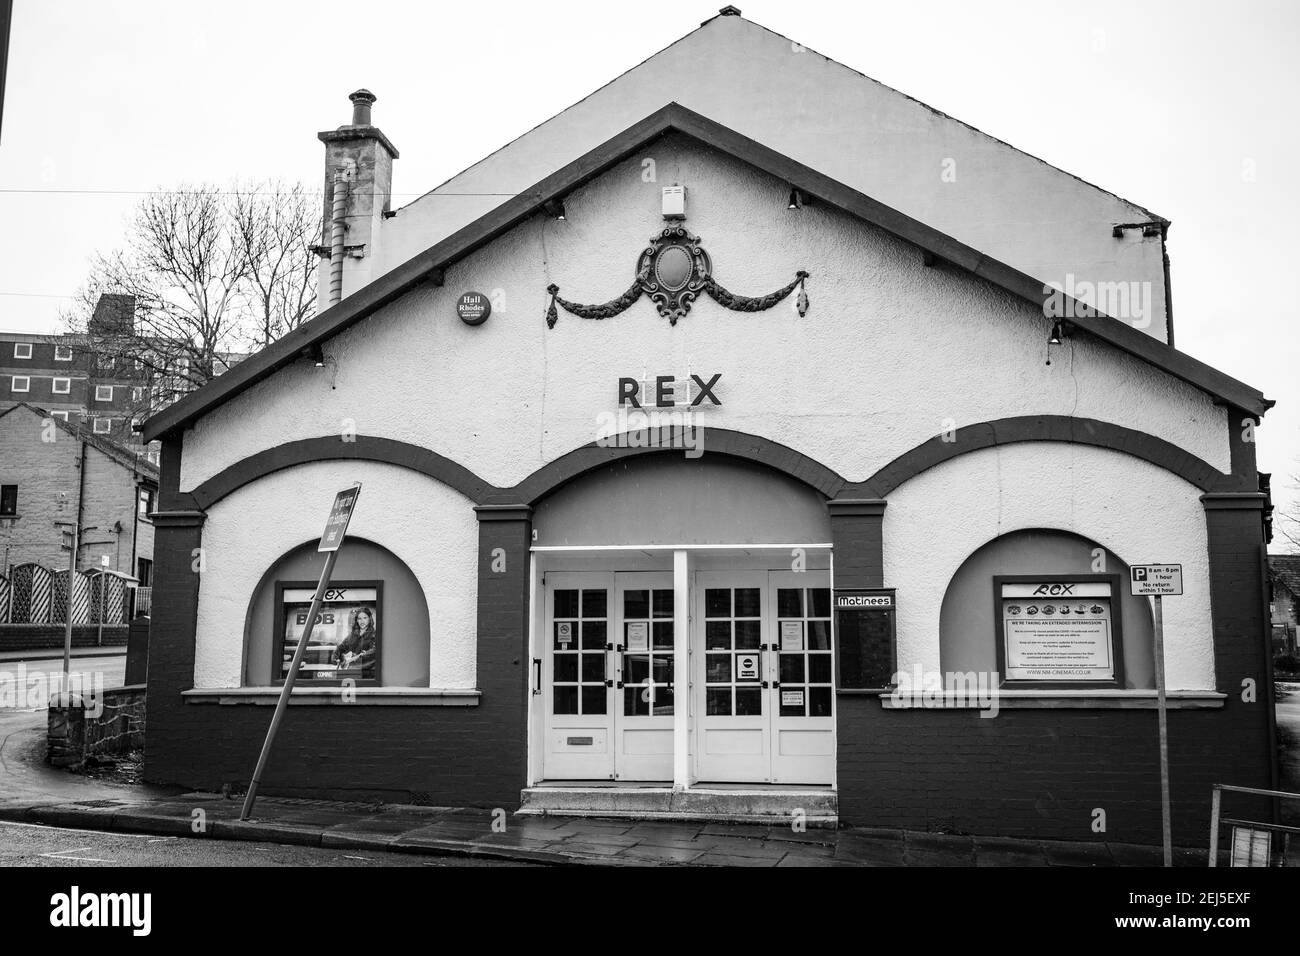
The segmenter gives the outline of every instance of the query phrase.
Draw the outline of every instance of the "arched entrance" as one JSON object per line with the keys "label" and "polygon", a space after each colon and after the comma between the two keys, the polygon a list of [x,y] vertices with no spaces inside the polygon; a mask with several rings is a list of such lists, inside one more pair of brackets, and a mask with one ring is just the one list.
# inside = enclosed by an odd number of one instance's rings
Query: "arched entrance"
{"label": "arched entrance", "polygon": [[824,496],[798,479],[752,462],[715,454],[694,460],[674,453],[618,459],[588,472],[536,503],[534,512],[530,781],[578,781],[669,786],[771,784],[831,786],[835,769],[833,665],[830,616],[830,527]]}

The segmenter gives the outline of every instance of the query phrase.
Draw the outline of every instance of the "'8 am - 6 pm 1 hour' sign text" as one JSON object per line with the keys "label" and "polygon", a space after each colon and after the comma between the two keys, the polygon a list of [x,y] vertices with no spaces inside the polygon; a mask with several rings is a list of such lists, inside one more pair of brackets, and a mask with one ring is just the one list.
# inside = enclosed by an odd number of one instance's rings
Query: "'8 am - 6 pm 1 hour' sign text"
{"label": "'8 am - 6 pm 1 hour' sign text", "polygon": [[1130,565],[1131,585],[1131,594],[1138,596],[1166,596],[1183,594],[1181,565],[1177,564]]}

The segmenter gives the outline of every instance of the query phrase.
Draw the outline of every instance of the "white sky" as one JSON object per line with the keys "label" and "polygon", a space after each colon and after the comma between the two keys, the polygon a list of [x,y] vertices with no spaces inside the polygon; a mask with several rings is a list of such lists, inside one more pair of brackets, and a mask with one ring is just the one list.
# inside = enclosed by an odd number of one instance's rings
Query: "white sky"
{"label": "white sky", "polygon": [[[721,1],[637,3],[497,0],[487,3],[296,0],[193,2],[16,0],[0,155],[0,190],[146,190],[189,182],[275,177],[318,183],[324,151],[314,134],[349,120],[348,92],[365,85],[379,96],[374,119],[402,151],[394,172],[395,205],[404,204],[674,41],[714,14]],[[1278,506],[1300,499],[1289,476],[1300,471],[1300,308],[1290,287],[1300,258],[1295,226],[1300,184],[1292,165],[1300,155],[1300,4],[1290,0],[1041,0],[926,0],[922,2],[742,0],[743,15],[1173,221],[1169,241],[1177,346],[1278,400],[1260,433],[1260,469],[1273,472]],[[0,330],[54,331],[59,309],[83,279],[91,252],[114,247],[137,196],[0,192]]]}

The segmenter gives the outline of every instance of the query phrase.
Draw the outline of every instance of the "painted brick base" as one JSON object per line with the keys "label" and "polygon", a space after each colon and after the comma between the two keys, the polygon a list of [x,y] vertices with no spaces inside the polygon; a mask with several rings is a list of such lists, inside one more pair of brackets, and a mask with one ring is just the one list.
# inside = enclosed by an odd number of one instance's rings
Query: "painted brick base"
{"label": "painted brick base", "polygon": [[[369,799],[449,806],[517,808],[524,783],[521,763],[512,757],[522,751],[523,731],[513,719],[516,700],[484,697],[478,707],[292,706],[287,710],[259,792],[336,799]],[[254,705],[231,706],[182,704],[171,710],[165,738],[161,741],[151,732],[146,744],[146,773],[150,782],[171,783],[214,791],[229,783],[243,789],[250,778],[274,708]]]}
{"label": "painted brick base", "polygon": [[[981,718],[975,710],[884,710],[874,697],[840,697],[838,781],[841,825],[890,827],[996,835],[1159,844],[1161,829],[1157,712],[1153,710],[1005,710],[993,718]],[[1208,844],[1211,784],[1225,783],[1268,788],[1269,766],[1256,749],[1237,746],[1233,726],[1250,725],[1256,740],[1266,704],[1229,701],[1225,709],[1169,711],[1170,769],[1174,844],[1200,847]],[[1233,812],[1268,820],[1268,805],[1243,799]],[[1095,809],[1105,810],[1106,833],[1092,831]]]}

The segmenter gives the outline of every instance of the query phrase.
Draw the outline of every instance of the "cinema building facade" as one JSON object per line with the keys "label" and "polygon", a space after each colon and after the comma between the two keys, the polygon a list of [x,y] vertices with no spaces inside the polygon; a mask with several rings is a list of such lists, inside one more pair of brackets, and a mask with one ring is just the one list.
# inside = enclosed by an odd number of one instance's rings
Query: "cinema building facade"
{"label": "cinema building facade", "polygon": [[724,10],[685,38],[404,209],[389,208],[393,145],[371,122],[372,94],[357,92],[352,123],[325,133],[327,239],[319,317],[145,424],[163,450],[145,776],[209,789],[248,780],[322,563],[315,546],[335,491],[360,481],[362,491],[263,791],[488,807],[724,815],[806,813],[853,824],[1114,840],[1158,841],[1160,814],[1152,607],[1129,590],[1130,564],[1181,563],[1185,593],[1163,602],[1175,840],[1203,843],[1213,782],[1269,787],[1274,773],[1264,554],[1268,500],[1256,469],[1252,429],[1271,403],[1257,391],[1174,349],[1163,220]]}

